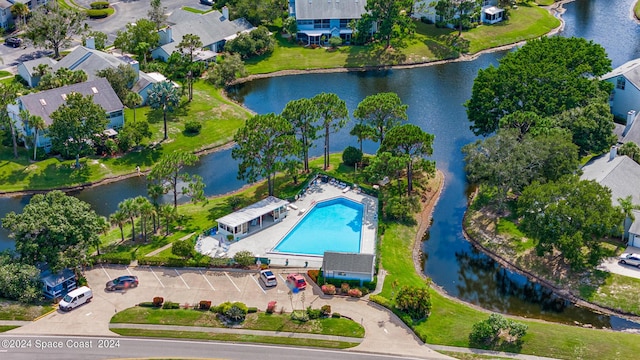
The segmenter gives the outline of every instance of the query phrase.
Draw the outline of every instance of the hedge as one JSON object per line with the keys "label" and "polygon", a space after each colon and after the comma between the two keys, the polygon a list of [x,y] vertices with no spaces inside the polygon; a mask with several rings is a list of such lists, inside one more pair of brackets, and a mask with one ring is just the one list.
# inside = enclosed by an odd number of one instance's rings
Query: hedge
{"label": "hedge", "polygon": [[92,2],[90,5],[91,9],[107,9],[109,6],[109,2],[107,1],[99,1],[95,2]]}
{"label": "hedge", "polygon": [[350,288],[365,288],[371,291],[375,290],[377,283],[377,279],[374,277],[374,281],[368,282],[363,282],[362,287],[359,280],[348,280],[329,278],[324,278],[322,273],[318,275],[317,282],[318,285],[329,284],[335,285],[339,289],[344,283],[348,284]]}
{"label": "hedge", "polygon": [[107,253],[96,256],[95,259],[97,263],[105,263],[116,264],[129,265],[133,259],[132,253],[124,253],[120,252],[118,253]]}
{"label": "hedge", "polygon": [[98,19],[105,18],[110,15],[108,9],[90,9],[85,11],[90,18],[94,19]]}

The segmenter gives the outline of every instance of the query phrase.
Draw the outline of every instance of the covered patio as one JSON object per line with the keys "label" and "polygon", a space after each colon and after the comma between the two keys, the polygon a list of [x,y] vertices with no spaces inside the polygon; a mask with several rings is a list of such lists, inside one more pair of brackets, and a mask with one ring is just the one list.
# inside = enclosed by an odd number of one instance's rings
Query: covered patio
{"label": "covered patio", "polygon": [[267,198],[216,220],[218,223],[218,233],[224,235],[228,236],[233,240],[238,240],[252,233],[259,231],[280,221],[287,216],[289,202],[272,196],[267,197]]}
{"label": "covered patio", "polygon": [[504,20],[504,14],[505,10],[497,7],[495,6],[491,6],[487,7],[482,8],[482,22],[490,24],[493,24],[501,21]]}

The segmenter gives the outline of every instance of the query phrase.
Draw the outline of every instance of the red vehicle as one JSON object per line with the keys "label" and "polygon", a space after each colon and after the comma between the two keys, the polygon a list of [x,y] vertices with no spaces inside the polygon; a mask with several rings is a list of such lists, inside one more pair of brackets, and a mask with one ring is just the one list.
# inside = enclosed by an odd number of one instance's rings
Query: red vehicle
{"label": "red vehicle", "polygon": [[297,288],[298,290],[302,290],[306,289],[307,284],[305,279],[302,275],[298,274],[291,274],[287,276],[287,284],[292,288]]}

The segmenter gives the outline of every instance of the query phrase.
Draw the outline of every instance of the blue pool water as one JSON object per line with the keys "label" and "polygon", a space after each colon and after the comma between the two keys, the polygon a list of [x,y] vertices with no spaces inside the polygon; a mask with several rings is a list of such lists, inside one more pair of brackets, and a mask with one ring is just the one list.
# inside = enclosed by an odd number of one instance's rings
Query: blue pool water
{"label": "blue pool water", "polygon": [[363,214],[363,205],[343,198],[340,198],[317,203],[306,215],[278,244],[273,250],[284,253],[307,255],[323,255],[325,251],[350,252],[360,252],[361,233]]}

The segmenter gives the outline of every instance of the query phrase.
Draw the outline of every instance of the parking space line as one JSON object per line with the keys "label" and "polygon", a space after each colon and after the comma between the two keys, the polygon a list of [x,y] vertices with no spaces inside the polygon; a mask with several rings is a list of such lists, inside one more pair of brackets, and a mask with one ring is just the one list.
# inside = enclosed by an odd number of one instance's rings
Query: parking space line
{"label": "parking space line", "polygon": [[151,267],[149,267],[149,268],[154,276],[159,282],[164,289],[165,287],[163,283],[162,283]]}
{"label": "parking space line", "polygon": [[126,269],[129,274],[129,275],[133,275],[132,272],[131,272],[129,267],[127,265]]}
{"label": "parking space line", "polygon": [[109,280],[113,280],[112,279],[106,270],[102,265],[102,264],[100,265],[103,271],[107,276],[109,279]]}
{"label": "parking space line", "polygon": [[277,275],[281,278],[282,282],[285,282],[286,284],[286,279],[281,275],[283,274],[279,274]]}
{"label": "parking space line", "polygon": [[187,288],[187,289],[191,289],[190,288],[184,279],[178,271],[179,270],[175,269],[174,270],[176,273],[180,278]]}
{"label": "parking space line", "polygon": [[199,270],[199,272],[203,277],[209,285],[211,288],[211,289],[215,291],[215,289],[208,279],[207,278],[202,272],[202,271]]}
{"label": "parking space line", "polygon": [[266,294],[266,292],[260,284],[258,280],[252,275],[250,275],[250,276],[258,286],[263,293]]}
{"label": "parking space line", "polygon": [[229,276],[227,272],[224,272],[224,273],[234,286],[240,293],[241,291],[238,287],[233,281],[230,276]]}

